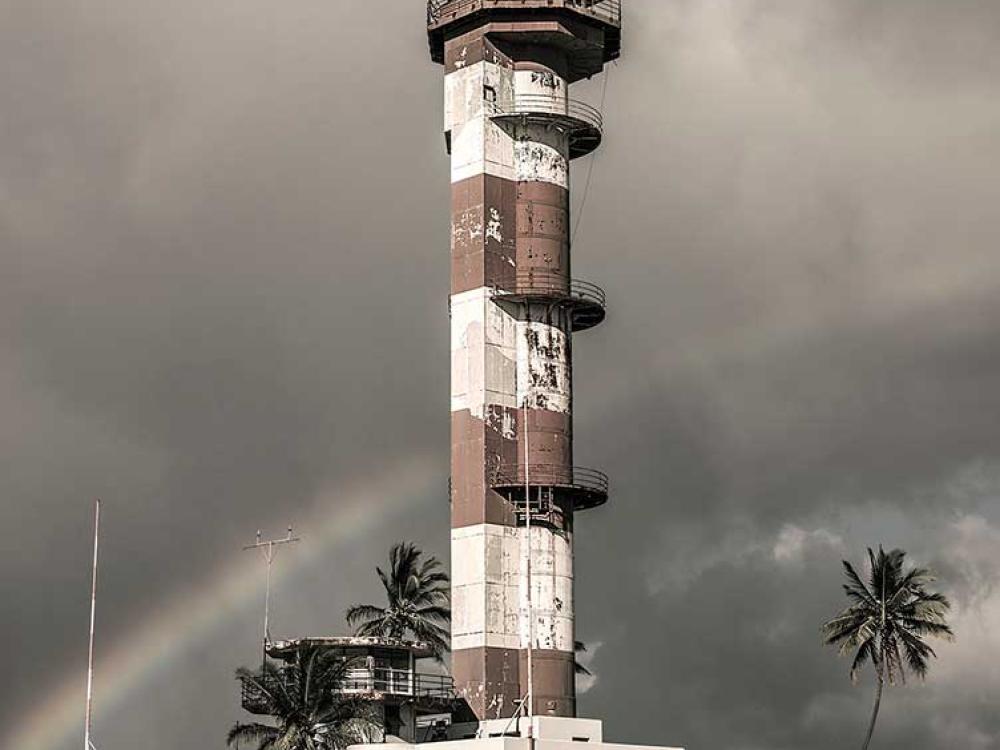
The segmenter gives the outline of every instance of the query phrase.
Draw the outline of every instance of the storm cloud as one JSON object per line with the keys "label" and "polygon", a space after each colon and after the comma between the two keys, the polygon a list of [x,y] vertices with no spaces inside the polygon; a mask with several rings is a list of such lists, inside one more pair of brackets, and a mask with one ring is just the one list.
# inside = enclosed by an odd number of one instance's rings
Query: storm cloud
{"label": "storm cloud", "polygon": [[[609,291],[609,322],[574,341],[578,463],[606,469],[615,483],[612,503],[578,520],[577,635],[595,647],[580,713],[605,719],[609,739],[720,750],[832,750],[859,740],[870,706],[870,686],[851,687],[845,662],[820,646],[819,624],[840,607],[839,560],[861,561],[866,545],[900,546],[936,570],[955,604],[956,644],[942,646],[928,683],[890,691],[876,743],[887,750],[1000,748],[1000,348],[1000,185],[1000,5],[986,0],[629,0],[622,60],[607,73],[605,147],[574,169],[575,272]],[[441,133],[441,71],[428,60],[420,0],[89,2],[9,0],[0,12],[0,512],[5,669],[0,712],[0,746],[25,738],[27,717],[59,689],[83,696],[92,498],[105,499],[96,726],[101,750],[221,747],[226,728],[240,716],[232,669],[257,658],[259,600],[231,603],[220,590],[219,618],[175,650],[153,642],[146,672],[124,696],[100,661],[161,616],[185,628],[184,602],[236,565],[263,574],[241,545],[295,523],[304,541],[278,560],[290,572],[277,588],[275,626],[282,635],[340,633],[344,607],[377,593],[371,571],[395,538],[412,538],[441,557],[448,556],[448,165]],[[67,750],[80,742],[64,732],[30,750]],[[580,97],[600,102],[604,80],[583,83]],[[316,527],[345,525],[332,544]],[[351,527],[360,501],[371,521]]]}

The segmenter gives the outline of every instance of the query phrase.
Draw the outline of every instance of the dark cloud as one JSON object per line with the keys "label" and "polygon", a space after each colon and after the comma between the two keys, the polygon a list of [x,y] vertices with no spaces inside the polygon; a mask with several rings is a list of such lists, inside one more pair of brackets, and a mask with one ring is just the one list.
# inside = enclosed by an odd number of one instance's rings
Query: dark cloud
{"label": "dark cloud", "polygon": [[[871,690],[849,686],[846,664],[819,646],[818,624],[839,607],[838,561],[876,543],[903,547],[938,570],[957,603],[958,644],[944,647],[929,684],[891,692],[878,740],[885,749],[998,748],[997,676],[982,665],[1000,657],[998,414],[997,122],[999,11],[992,1],[635,1],[628,3],[625,56],[610,72],[606,104],[609,137],[596,162],[575,251],[576,272],[607,287],[612,318],[575,345],[579,461],[610,470],[616,487],[614,503],[579,520],[579,635],[594,644],[595,684],[581,699],[584,713],[605,718],[610,739],[741,750],[843,747],[862,732]],[[86,619],[90,497],[107,499],[101,642],[107,654],[176,596],[201,587],[261,526],[276,533],[347,501],[348,488],[401,472],[414,455],[441,476],[440,490],[415,480],[411,499],[360,535],[321,552],[292,553],[296,576],[278,591],[279,624],[290,631],[337,631],[342,608],[372,591],[369,570],[396,536],[410,536],[447,555],[447,163],[440,134],[440,71],[427,60],[421,3],[201,3],[183,0],[157,6],[104,0],[92,4],[12,2],[0,23],[0,243],[0,515],[4,528],[1,638],[10,645],[0,724],[10,728],[65,680],[81,680]],[[187,648],[120,703],[98,712],[103,747],[215,747],[238,711],[231,669],[253,658],[257,611],[245,610]],[[582,87],[593,102],[601,96],[599,79]]]}

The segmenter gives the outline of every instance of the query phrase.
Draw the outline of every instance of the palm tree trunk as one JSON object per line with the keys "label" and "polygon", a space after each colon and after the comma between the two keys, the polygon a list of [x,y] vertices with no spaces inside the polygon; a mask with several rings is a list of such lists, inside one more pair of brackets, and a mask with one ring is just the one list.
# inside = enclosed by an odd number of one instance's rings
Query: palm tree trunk
{"label": "palm tree trunk", "polygon": [[874,731],[879,712],[884,683],[880,674],[877,681],[876,697],[868,731],[863,746],[862,750],[868,750]]}

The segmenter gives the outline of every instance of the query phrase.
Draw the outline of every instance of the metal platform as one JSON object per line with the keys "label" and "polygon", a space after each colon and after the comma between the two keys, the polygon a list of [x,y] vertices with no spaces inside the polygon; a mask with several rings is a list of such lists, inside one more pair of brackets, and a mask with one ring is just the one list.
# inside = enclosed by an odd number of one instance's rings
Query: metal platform
{"label": "metal platform", "polygon": [[498,289],[494,299],[500,301],[523,302],[538,302],[558,305],[571,311],[573,331],[578,332],[592,328],[603,322],[606,317],[606,295],[603,289],[595,284],[577,279],[569,279],[565,276],[555,272],[542,270],[520,271],[515,276],[513,289]]}
{"label": "metal platform", "polygon": [[[489,473],[488,480],[490,488],[502,495],[517,508],[519,514],[522,518],[530,511],[533,519],[543,518],[554,511],[553,504],[559,509],[584,510],[600,506],[608,502],[610,482],[608,476],[599,470],[581,467],[547,464],[529,464],[526,476],[523,464],[501,465]],[[529,503],[525,502],[526,491],[531,495]]]}
{"label": "metal platform", "polygon": [[499,122],[540,124],[567,133],[569,137],[569,157],[573,159],[588,155],[598,148],[602,142],[604,125],[602,113],[596,108],[583,102],[563,97],[535,94],[516,95],[511,101],[486,101],[485,106],[492,120]]}
{"label": "metal platform", "polygon": [[[371,669],[363,666],[349,670],[345,679],[335,690],[336,694],[375,701],[394,703],[411,702],[430,707],[452,703],[456,697],[452,678],[448,675],[420,673],[402,669],[377,668]],[[263,686],[246,679],[241,680],[241,704],[245,711],[256,715],[266,715],[270,713],[267,693],[282,690],[281,677],[270,676],[263,679]],[[284,668],[279,671],[279,675],[283,674]]]}

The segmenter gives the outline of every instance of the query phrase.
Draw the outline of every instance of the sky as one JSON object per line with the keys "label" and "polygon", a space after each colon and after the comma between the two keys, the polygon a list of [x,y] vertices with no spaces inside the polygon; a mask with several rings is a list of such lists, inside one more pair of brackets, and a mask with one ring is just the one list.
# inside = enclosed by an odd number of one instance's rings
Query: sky
{"label": "sky", "polygon": [[[240,712],[233,670],[258,658],[264,567],[243,545],[293,526],[303,540],[277,558],[272,631],[279,635],[343,633],[343,609],[378,595],[373,569],[397,538],[448,559],[448,162],[441,133],[443,72],[428,59],[420,0],[178,0],[156,4],[114,0],[6,0],[0,7],[0,575],[5,674],[0,691],[0,748],[66,750],[81,744],[93,498],[104,499],[95,718],[98,750],[218,749]],[[980,0],[627,0],[623,57],[607,74],[605,146],[574,166],[575,272],[608,290],[609,321],[574,342],[577,461],[612,475],[613,501],[577,521],[577,633],[591,648],[580,714],[604,719],[608,739],[706,750],[833,750],[861,742],[873,695],[870,679],[852,687],[846,661],[821,645],[820,624],[842,607],[840,560],[863,561],[866,546],[900,547],[936,571],[954,606],[955,643],[940,645],[928,682],[888,690],[875,742],[879,750],[1000,749],[1000,252],[1000,97],[1000,4]],[[577,86],[578,98],[600,102],[601,77]]]}

